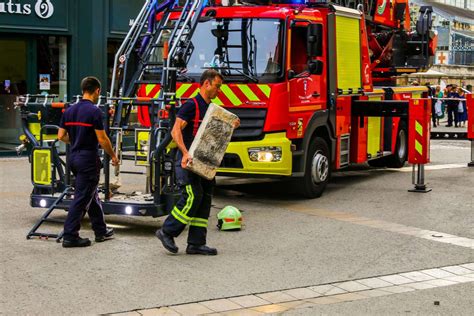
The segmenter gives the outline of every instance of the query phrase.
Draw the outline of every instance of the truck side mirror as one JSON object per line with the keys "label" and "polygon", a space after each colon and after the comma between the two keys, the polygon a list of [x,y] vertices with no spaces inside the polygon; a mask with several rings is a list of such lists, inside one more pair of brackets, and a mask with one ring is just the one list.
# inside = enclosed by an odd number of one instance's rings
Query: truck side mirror
{"label": "truck side mirror", "polygon": [[322,56],[322,25],[320,24],[309,24],[307,27],[307,55],[310,57],[315,57]]}
{"label": "truck side mirror", "polygon": [[319,75],[322,74],[323,70],[323,62],[320,60],[313,60],[308,62],[308,70],[311,74],[315,75]]}

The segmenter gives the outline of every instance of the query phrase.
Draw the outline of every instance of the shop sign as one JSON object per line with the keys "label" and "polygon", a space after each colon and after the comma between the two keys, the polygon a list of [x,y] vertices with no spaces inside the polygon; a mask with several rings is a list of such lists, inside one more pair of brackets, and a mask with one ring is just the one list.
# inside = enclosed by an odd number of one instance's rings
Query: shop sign
{"label": "shop sign", "polygon": [[0,27],[1,31],[8,29],[17,29],[36,32],[49,30],[56,31],[65,32],[69,31],[70,23],[69,19],[70,15],[69,10],[70,4],[79,0],[0,0]]}
{"label": "shop sign", "polygon": [[34,12],[39,18],[43,19],[47,19],[53,16],[54,12],[54,6],[51,0],[37,0],[32,9],[32,3],[14,3],[13,0],[6,1],[0,2],[0,13],[23,15],[30,15]]}

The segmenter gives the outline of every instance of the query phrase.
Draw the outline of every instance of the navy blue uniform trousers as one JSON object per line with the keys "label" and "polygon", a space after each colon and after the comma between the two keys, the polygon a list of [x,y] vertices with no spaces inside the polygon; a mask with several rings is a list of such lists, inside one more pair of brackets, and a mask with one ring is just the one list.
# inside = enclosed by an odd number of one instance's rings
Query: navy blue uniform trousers
{"label": "navy blue uniform trousers", "polygon": [[83,150],[71,154],[70,159],[70,164],[71,170],[75,176],[75,185],[74,198],[68,211],[68,214],[64,226],[64,239],[69,240],[78,239],[81,221],[87,211],[88,214],[96,236],[106,235],[106,225],[102,208],[97,189],[99,181],[101,163],[96,151]]}
{"label": "navy blue uniform trousers", "polygon": [[162,229],[165,233],[176,238],[185,228],[189,223],[188,244],[199,246],[206,244],[207,229],[215,180],[208,180],[197,175],[189,171],[182,169],[180,165],[181,159],[178,159],[175,167],[177,182],[180,186],[182,190],[181,196],[164,223]]}

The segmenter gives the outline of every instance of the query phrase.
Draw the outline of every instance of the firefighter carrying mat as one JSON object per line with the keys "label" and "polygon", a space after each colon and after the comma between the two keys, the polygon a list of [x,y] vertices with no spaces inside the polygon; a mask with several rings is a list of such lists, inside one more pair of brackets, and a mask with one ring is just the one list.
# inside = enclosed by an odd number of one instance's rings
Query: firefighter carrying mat
{"label": "firefighter carrying mat", "polygon": [[233,132],[233,125],[238,118],[237,116],[221,107],[211,103],[198,130],[194,140],[189,151],[190,155],[193,159],[192,164],[187,167],[187,169],[205,178],[210,180],[215,177],[217,168],[219,167],[232,136]]}

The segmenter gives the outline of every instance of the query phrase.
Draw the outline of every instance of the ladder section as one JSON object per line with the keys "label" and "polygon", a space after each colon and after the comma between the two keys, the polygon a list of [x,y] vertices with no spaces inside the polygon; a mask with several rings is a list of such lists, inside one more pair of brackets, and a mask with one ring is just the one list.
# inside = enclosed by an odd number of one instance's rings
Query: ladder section
{"label": "ladder section", "polygon": [[44,232],[38,232],[39,227],[46,222],[53,223],[57,223],[64,224],[63,220],[48,218],[55,209],[67,209],[67,205],[64,203],[64,199],[69,196],[73,193],[72,187],[67,187],[61,194],[53,203],[41,217],[28,233],[26,237],[27,239],[31,239],[32,237],[36,237],[48,239],[51,238],[55,238],[58,243],[63,237],[63,230],[59,234],[55,234]]}
{"label": "ladder section", "polygon": [[140,85],[145,84],[158,84],[162,87],[159,98],[162,102],[154,102],[150,114],[154,118],[152,123],[156,123],[158,111],[165,110],[165,104],[174,101],[177,70],[185,68],[193,49],[191,39],[207,0],[189,0],[180,8],[175,1],[165,1],[160,4],[154,2],[147,1],[123,43],[116,54],[111,90],[112,98],[116,98],[117,105],[116,114],[114,118],[113,127],[124,127],[127,123],[120,114],[127,113],[133,105],[127,99],[124,103],[119,98],[134,98]]}

